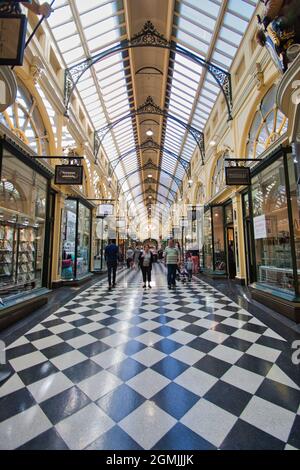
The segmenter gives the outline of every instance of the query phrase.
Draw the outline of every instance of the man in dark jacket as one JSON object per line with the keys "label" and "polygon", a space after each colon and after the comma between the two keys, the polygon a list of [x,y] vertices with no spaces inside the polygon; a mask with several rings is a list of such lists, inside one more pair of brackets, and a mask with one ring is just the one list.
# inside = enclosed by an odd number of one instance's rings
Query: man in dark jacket
{"label": "man in dark jacket", "polygon": [[[116,286],[116,274],[118,261],[119,249],[115,242],[115,240],[110,240],[109,244],[105,249],[105,260],[107,264],[108,274],[108,278],[109,290]],[[112,274],[113,272],[113,285],[111,281],[111,280]]]}

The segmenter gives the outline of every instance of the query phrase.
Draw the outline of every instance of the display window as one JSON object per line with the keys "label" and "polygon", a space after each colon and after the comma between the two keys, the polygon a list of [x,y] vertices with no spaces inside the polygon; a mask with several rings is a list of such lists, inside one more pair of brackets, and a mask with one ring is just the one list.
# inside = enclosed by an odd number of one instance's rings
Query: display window
{"label": "display window", "polygon": [[214,267],[213,257],[213,253],[212,230],[212,224],[211,209],[209,208],[204,214],[203,238],[204,239],[203,248],[203,254],[204,266],[205,270],[212,271],[213,271]]}
{"label": "display window", "polygon": [[38,173],[33,167],[27,165],[2,145],[0,193],[0,297],[2,301],[25,291],[30,291],[42,287],[43,283],[45,234],[46,218],[46,208],[48,189],[48,182],[47,178]]}
{"label": "display window", "polygon": [[256,261],[256,281],[269,287],[279,289],[290,292],[294,290],[294,278],[292,248],[288,208],[288,203],[285,171],[284,156],[282,156],[252,179],[252,202],[254,241]]}
{"label": "display window", "polygon": [[224,223],[223,210],[223,206],[212,207],[213,236],[213,243],[215,263],[215,271],[226,273],[226,258],[225,254],[224,231]]}
{"label": "display window", "polygon": [[80,278],[89,273],[90,269],[91,217],[91,210],[78,200],[74,199],[66,199],[62,217],[62,255],[61,276],[63,280],[72,280]]}

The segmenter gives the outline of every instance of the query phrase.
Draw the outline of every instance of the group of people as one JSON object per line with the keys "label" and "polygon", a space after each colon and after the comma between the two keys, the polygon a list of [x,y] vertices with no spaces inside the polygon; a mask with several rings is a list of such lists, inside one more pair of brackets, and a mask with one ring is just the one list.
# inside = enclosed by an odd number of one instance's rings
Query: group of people
{"label": "group of people", "polygon": [[[182,262],[181,251],[179,245],[176,246],[174,239],[170,239],[163,255],[164,262],[167,268],[167,280],[168,288],[171,289],[176,287],[176,278],[177,274],[188,277],[188,281],[192,281],[193,267],[193,263],[191,255],[189,253],[184,263]],[[151,275],[154,258],[152,251],[148,243],[142,248],[138,245],[133,248],[129,247],[126,254],[127,268],[141,269],[143,280],[143,288],[146,288],[148,283],[148,288],[151,288]],[[116,274],[119,255],[119,249],[116,244],[115,240],[111,240],[105,251],[105,259],[107,264],[109,291],[116,286]]]}

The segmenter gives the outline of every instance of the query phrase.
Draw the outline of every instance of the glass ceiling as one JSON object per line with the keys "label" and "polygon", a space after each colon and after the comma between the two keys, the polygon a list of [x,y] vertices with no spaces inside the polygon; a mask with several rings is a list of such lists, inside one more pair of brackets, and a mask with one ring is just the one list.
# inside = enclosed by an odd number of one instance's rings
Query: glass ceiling
{"label": "glass ceiling", "polygon": [[[229,70],[257,3],[253,0],[175,0],[175,6],[172,39],[181,45],[222,68]],[[48,20],[50,28],[66,66],[69,67],[102,50],[110,47],[127,37],[123,0],[56,0],[54,4],[54,12]],[[129,113],[132,96],[127,83],[131,81],[129,60],[117,53],[91,67],[83,76],[77,85],[77,89],[87,112],[96,130],[124,115]],[[205,125],[220,91],[213,78],[207,71],[179,54],[173,55],[169,65],[169,92],[168,101],[169,113],[203,131]],[[107,157],[111,161],[136,146],[135,135],[131,118],[127,119],[113,129],[105,138],[103,145]],[[166,149],[190,162],[196,145],[195,141],[186,130],[170,120],[165,123],[165,135],[163,144]],[[178,187],[171,177],[161,171],[160,182],[165,186],[158,184],[156,202],[168,203],[167,198],[172,199]],[[127,193],[127,201],[138,204],[143,200],[142,185],[131,190],[136,184],[141,183],[141,174],[137,172],[128,178],[122,187]],[[134,152],[114,169],[119,180],[139,168],[139,156]],[[162,153],[160,165],[165,170],[175,176],[181,181],[185,173],[182,165],[168,154]],[[135,108],[142,103],[135,103]],[[169,187],[171,192],[164,187]]]}
{"label": "glass ceiling", "polygon": [[[229,70],[247,27],[256,7],[257,1],[251,0],[229,0],[225,9],[223,0],[176,0],[173,27],[173,40],[179,44],[225,70]],[[213,77],[203,68],[179,54],[176,54],[174,59],[170,59],[169,76],[171,83],[171,89],[169,101],[169,112],[201,131],[203,130],[220,91]],[[193,137],[183,129],[168,121],[166,125],[165,141],[164,146],[186,160],[190,161],[196,146]],[[184,172],[180,164],[176,163],[164,154],[161,160],[161,166],[182,180]],[[173,181],[169,188],[176,191],[176,183]],[[167,191],[160,185],[158,190],[161,194]],[[165,176],[161,174],[160,181],[165,185]]]}

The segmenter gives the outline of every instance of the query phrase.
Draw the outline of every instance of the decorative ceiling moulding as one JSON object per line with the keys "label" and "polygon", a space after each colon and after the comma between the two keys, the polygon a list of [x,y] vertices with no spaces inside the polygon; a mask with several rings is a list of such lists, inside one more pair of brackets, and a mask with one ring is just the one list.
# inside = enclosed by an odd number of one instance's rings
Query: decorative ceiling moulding
{"label": "decorative ceiling moulding", "polygon": [[136,116],[143,115],[158,115],[171,120],[188,131],[194,139],[200,151],[202,162],[204,165],[205,157],[205,150],[204,133],[198,130],[187,123],[181,120],[175,116],[169,113],[167,109],[162,109],[156,104],[151,96],[148,96],[145,102],[141,105],[135,109],[131,110],[129,113],[122,116],[114,121],[109,123],[105,126],[94,133],[98,135],[94,139],[95,144],[94,153],[96,160],[100,148],[106,136],[111,131],[117,126],[126,120],[131,119]]}
{"label": "decorative ceiling moulding", "polygon": [[141,31],[136,34],[130,39],[125,39],[118,44],[95,55],[71,67],[66,69],[65,74],[65,80],[64,95],[66,111],[67,114],[71,96],[81,78],[84,74],[91,66],[112,55],[131,48],[145,47],[160,48],[167,49],[175,53],[178,53],[204,68],[211,74],[224,95],[226,101],[228,112],[228,118],[232,120],[232,94],[231,77],[230,73],[205,60],[200,56],[193,52],[179,45],[174,41],[168,41],[163,35],[159,33],[151,22],[147,21]]}

